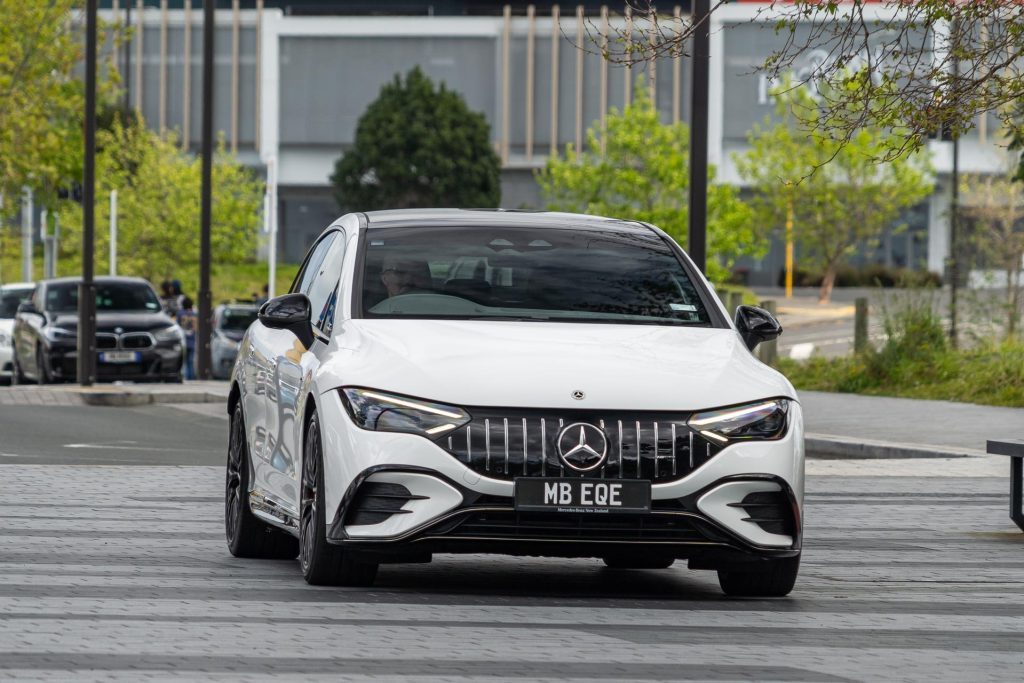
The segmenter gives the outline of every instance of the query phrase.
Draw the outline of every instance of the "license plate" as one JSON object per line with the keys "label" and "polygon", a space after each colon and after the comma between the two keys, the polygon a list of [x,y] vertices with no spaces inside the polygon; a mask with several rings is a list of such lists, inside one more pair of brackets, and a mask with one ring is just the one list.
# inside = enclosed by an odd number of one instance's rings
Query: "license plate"
{"label": "license plate", "polygon": [[517,478],[514,483],[514,493],[515,509],[523,511],[551,511],[573,513],[634,513],[650,511],[651,485],[648,481],[556,478]]}
{"label": "license plate", "polygon": [[99,353],[99,358],[100,362],[109,363],[132,363],[140,361],[140,353],[133,351],[108,351]]}

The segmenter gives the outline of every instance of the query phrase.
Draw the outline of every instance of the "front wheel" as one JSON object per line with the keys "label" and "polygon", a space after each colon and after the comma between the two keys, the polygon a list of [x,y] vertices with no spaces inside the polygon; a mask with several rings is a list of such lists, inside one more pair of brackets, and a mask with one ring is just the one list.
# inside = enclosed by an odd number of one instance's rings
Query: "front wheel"
{"label": "front wheel", "polygon": [[41,347],[37,349],[36,356],[36,373],[37,383],[41,385],[50,383],[52,382],[52,378],[46,365],[42,349]]}
{"label": "front wheel", "polygon": [[378,564],[355,556],[341,547],[328,544],[326,538],[326,512],[324,502],[324,491],[323,454],[318,417],[314,412],[307,427],[303,453],[300,519],[300,548],[299,557],[305,581],[313,585],[371,586],[376,578]]}
{"label": "front wheel", "polygon": [[790,558],[775,559],[756,564],[757,570],[740,572],[718,570],[718,576],[721,589],[728,595],[746,597],[781,597],[789,594],[793,588],[799,571],[800,555]]}
{"label": "front wheel", "polygon": [[249,505],[249,488],[250,466],[242,407],[240,400],[234,410],[231,417],[226,476],[225,505],[225,530],[229,551],[236,557],[272,559],[294,559],[298,553],[298,542],[294,537],[258,519],[252,512]]}

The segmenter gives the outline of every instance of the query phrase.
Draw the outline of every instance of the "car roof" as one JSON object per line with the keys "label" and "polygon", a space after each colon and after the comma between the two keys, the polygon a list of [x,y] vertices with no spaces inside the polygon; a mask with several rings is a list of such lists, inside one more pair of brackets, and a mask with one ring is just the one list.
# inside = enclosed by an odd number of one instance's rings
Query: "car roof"
{"label": "car roof", "polygon": [[0,290],[10,290],[27,289],[31,289],[35,287],[35,283],[31,282],[13,282],[0,285]]}
{"label": "car roof", "polygon": [[602,230],[632,230],[649,232],[651,228],[640,222],[583,214],[548,211],[535,211],[500,209],[403,209],[365,212],[368,228],[421,226],[428,227],[447,226],[486,227],[531,226],[536,227]]}
{"label": "car roof", "polygon": [[[101,276],[93,278],[94,284],[129,283],[142,283],[150,285],[149,281],[141,277],[119,276]],[[82,281],[82,278],[78,276],[70,276],[66,277],[56,278],[41,281],[40,284],[45,285],[55,284],[78,283]]]}

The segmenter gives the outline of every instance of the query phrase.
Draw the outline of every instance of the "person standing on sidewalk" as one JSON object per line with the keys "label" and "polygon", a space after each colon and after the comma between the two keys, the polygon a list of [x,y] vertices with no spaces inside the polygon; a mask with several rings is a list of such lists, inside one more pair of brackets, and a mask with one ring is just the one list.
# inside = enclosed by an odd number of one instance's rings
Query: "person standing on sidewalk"
{"label": "person standing on sidewalk", "polygon": [[195,379],[194,364],[195,347],[197,323],[197,317],[193,307],[193,302],[189,297],[183,296],[181,303],[181,307],[177,314],[177,320],[184,333],[186,349],[184,372],[184,378],[190,380]]}

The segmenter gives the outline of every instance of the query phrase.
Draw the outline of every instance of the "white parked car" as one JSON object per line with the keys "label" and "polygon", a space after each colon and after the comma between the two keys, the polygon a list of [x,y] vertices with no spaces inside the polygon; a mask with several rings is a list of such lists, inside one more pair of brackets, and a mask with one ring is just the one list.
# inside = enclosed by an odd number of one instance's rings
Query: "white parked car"
{"label": "white parked car", "polygon": [[0,287],[0,381],[10,381],[13,376],[13,328],[18,306],[30,297],[35,287],[34,283],[11,283]]}
{"label": "white parked car", "polygon": [[601,558],[611,569],[666,568],[679,558],[695,569],[717,570],[721,586],[730,595],[785,595],[795,585],[801,548],[804,457],[801,409],[791,383],[750,354],[756,343],[778,336],[782,328],[770,313],[740,306],[733,323],[700,273],[679,247],[659,229],[642,223],[570,214],[456,210],[405,210],[346,215],[326,230],[309,253],[289,293],[267,302],[241,342],[229,402],[231,430],[226,482],[226,535],[231,552],[239,557],[298,557],[310,584],[370,585],[381,562],[427,562],[434,553],[480,553]]}

